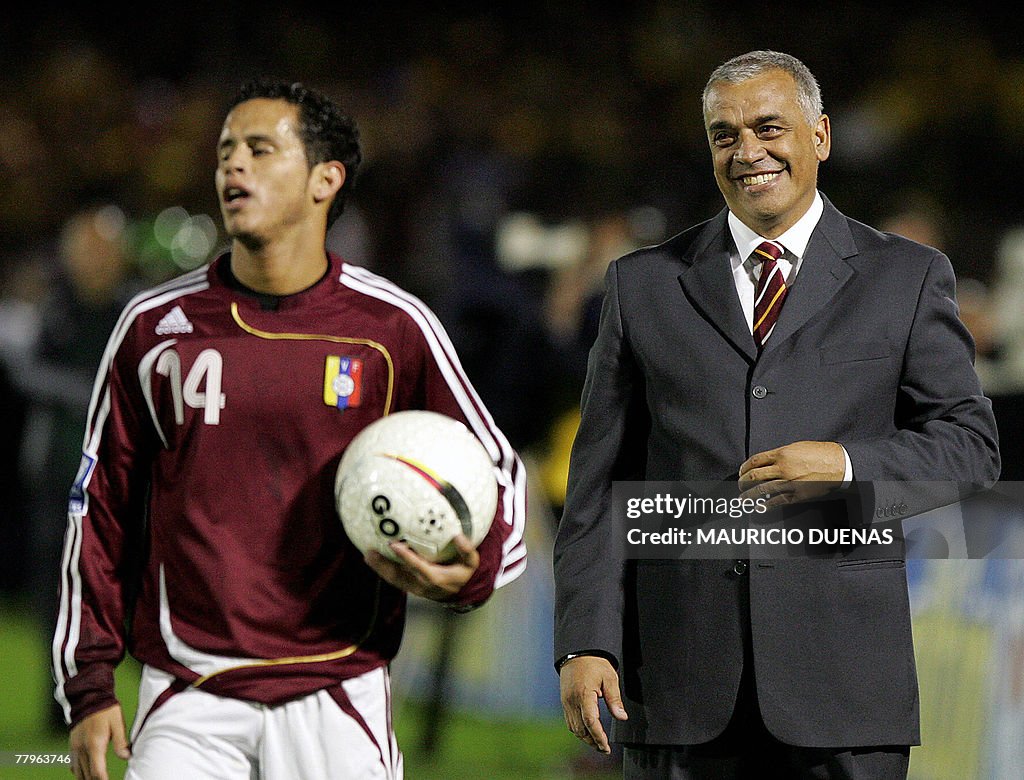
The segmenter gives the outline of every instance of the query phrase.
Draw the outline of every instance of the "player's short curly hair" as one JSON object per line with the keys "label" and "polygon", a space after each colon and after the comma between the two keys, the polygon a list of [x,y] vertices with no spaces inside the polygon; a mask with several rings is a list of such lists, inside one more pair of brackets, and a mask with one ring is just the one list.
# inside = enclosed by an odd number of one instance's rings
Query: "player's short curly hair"
{"label": "player's short curly hair", "polygon": [[229,110],[243,102],[257,98],[281,99],[297,106],[299,110],[299,131],[310,168],[319,163],[335,160],[343,164],[346,171],[345,182],[332,203],[328,213],[329,226],[343,213],[346,199],[354,187],[362,157],[359,129],[353,119],[344,113],[336,103],[324,94],[301,83],[265,76],[244,82],[228,106]]}

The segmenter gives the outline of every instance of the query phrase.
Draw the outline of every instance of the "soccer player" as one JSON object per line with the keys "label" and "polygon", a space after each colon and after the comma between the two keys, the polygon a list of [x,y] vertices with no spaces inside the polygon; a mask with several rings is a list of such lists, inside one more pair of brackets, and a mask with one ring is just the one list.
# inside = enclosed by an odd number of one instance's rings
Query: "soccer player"
{"label": "soccer player", "polygon": [[[326,230],[342,210],[362,159],[357,128],[327,97],[300,84],[260,80],[244,85],[232,104],[217,144],[216,188],[231,249],[208,265],[139,295],[127,305],[111,336],[94,386],[79,473],[72,487],[52,662],[57,695],[71,726],[72,767],[77,778],[105,778],[108,747],[128,761],[127,778],[401,778],[403,765],[391,725],[388,665],[400,645],[408,592],[468,610],[524,571],[525,478],[522,463],[477,397],[437,319],[422,302],[384,279],[326,252]],[[364,558],[345,537],[333,503],[334,472],[349,441],[373,420],[403,409],[429,409],[460,419],[480,438],[495,462],[500,502],[490,532],[477,549],[458,536],[459,558],[448,564],[431,564],[400,543],[397,563],[371,552]],[[114,688],[114,669],[127,650],[143,664],[138,708],[129,739]]]}

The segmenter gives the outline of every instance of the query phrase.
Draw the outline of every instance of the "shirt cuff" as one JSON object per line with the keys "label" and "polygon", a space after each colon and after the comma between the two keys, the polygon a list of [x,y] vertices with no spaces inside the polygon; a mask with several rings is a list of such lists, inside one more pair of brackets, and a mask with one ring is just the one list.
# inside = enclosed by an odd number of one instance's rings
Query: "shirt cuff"
{"label": "shirt cuff", "polygon": [[845,488],[849,486],[853,480],[853,468],[851,460],[846,448],[841,446],[843,450],[845,461],[845,467],[842,487]]}

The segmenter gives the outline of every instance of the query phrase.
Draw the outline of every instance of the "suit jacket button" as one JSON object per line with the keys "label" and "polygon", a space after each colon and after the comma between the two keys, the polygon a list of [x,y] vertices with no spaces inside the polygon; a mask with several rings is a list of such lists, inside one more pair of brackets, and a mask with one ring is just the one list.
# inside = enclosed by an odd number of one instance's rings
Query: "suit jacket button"
{"label": "suit jacket button", "polygon": [[752,395],[758,399],[762,399],[766,397],[768,393],[767,388],[761,385],[755,385],[752,390]]}
{"label": "suit jacket button", "polygon": [[746,573],[748,566],[747,562],[743,560],[737,560],[734,564],[733,568],[733,572],[737,575],[742,575]]}

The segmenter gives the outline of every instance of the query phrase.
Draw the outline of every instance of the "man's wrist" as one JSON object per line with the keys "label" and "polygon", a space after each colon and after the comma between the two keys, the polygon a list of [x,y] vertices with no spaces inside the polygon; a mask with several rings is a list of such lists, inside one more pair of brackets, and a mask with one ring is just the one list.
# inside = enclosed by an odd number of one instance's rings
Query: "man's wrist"
{"label": "man's wrist", "polygon": [[585,656],[600,657],[608,661],[617,669],[618,664],[612,655],[604,651],[596,649],[588,649],[569,653],[558,659],[555,663],[555,668],[556,672],[560,672],[563,666],[570,661],[576,658]]}

